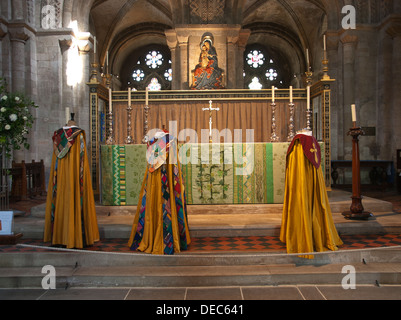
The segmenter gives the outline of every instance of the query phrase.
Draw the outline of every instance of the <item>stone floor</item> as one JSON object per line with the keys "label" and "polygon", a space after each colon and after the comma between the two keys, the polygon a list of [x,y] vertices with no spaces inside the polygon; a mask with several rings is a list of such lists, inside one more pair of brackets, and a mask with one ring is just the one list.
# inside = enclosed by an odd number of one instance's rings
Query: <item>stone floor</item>
{"label": "stone floor", "polygon": [[[153,301],[149,313],[154,314],[159,306],[163,306],[163,300],[193,301],[200,300],[208,300],[207,304],[216,304],[221,300],[230,300],[232,305],[238,301],[263,300],[401,300],[401,284],[382,285],[378,283],[374,285],[357,285],[355,289],[346,290],[340,285],[296,285],[258,286],[202,287],[138,287],[100,288],[82,287],[60,288],[52,290],[34,289],[0,289],[0,300],[144,300]],[[401,195],[393,190],[386,192],[375,192],[365,193],[364,205],[374,211],[374,218],[370,221],[351,221],[344,219],[337,207],[332,214],[336,224],[341,230],[350,231],[350,226],[356,230],[365,230],[369,229],[387,231],[392,230],[397,232],[383,232],[376,234],[369,231],[365,234],[355,235],[352,241],[348,241],[349,249],[377,246],[400,245],[401,237]],[[246,252],[250,250],[244,243],[246,237],[231,236],[218,238],[201,236],[194,237],[194,243],[198,242],[200,252],[226,251]],[[242,221],[236,221],[227,214],[221,215],[213,221],[206,215],[195,211],[200,208],[195,208],[189,218],[195,228],[209,228],[219,223],[229,229],[234,225],[249,223],[261,223],[256,219],[265,218],[258,214],[256,206],[252,215],[244,213],[241,217]],[[117,214],[111,210],[110,215],[104,212],[99,215],[99,223],[111,226],[117,225],[124,227],[125,232],[129,232],[132,221],[132,214]],[[11,208],[23,212],[20,218],[31,216],[31,209],[44,204],[45,197],[10,204]],[[260,242],[263,237],[266,245],[265,250],[284,251],[283,245],[276,242],[277,235],[265,236],[256,236],[252,239]],[[349,196],[340,192],[336,203],[342,206],[350,204]],[[270,222],[274,225],[279,225],[281,213],[271,212],[269,216]],[[369,207],[375,205],[381,206],[391,204],[391,210],[380,211],[381,208]],[[23,243],[31,242],[38,244],[39,239],[24,239]],[[190,307],[199,309],[196,311],[192,310],[193,315],[199,312],[200,302]],[[117,243],[122,251],[128,250],[125,244]],[[236,248],[227,246],[227,241],[238,246]],[[257,304],[256,309],[263,308],[264,304]],[[343,233],[343,238],[349,237],[353,237]],[[7,251],[7,247],[2,246],[3,252]],[[44,222],[38,217],[38,224]],[[108,241],[112,242],[113,238],[108,237]],[[36,250],[31,247],[24,250]],[[114,209],[102,207],[103,210]],[[250,312],[249,305],[245,311]],[[118,251],[115,247],[109,250]],[[260,247],[254,250],[262,251]],[[371,197],[376,200],[370,202]]]}
{"label": "stone floor", "polygon": [[47,290],[39,289],[0,289],[0,300],[153,300],[208,300],[210,304],[219,301],[228,300],[232,302],[244,300],[401,300],[401,285],[383,285],[379,286],[371,285],[364,285],[356,286],[356,289],[350,289],[346,290],[340,285],[286,285],[284,286],[257,286],[235,287],[193,287],[187,288],[183,287],[177,288],[115,288],[76,288]]}

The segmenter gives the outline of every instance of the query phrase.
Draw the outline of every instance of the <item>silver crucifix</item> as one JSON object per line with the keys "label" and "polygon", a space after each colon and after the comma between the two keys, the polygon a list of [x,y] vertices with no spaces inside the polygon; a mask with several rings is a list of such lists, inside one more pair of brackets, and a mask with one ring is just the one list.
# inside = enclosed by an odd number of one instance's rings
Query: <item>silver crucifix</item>
{"label": "silver crucifix", "polygon": [[203,111],[209,111],[209,141],[211,144],[212,140],[212,111],[219,111],[219,108],[213,108],[212,105],[212,100],[210,100],[209,103],[209,107],[207,108],[202,108]]}

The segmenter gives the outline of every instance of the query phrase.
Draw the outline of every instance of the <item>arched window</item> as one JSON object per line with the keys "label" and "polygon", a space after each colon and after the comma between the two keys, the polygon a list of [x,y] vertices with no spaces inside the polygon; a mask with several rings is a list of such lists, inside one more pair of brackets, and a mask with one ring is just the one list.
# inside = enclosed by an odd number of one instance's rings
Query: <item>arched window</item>
{"label": "arched window", "polygon": [[131,55],[131,59],[135,59],[131,63],[130,71],[128,77],[127,86],[139,90],[144,90],[147,86],[151,91],[162,90],[167,90],[171,89],[172,73],[170,53],[168,48],[158,45],[150,45],[135,52]]}
{"label": "arched window", "polygon": [[244,84],[245,88],[254,90],[271,88],[273,85],[279,88],[286,85],[283,77],[283,73],[278,62],[262,45],[253,45],[246,48],[244,55]]}

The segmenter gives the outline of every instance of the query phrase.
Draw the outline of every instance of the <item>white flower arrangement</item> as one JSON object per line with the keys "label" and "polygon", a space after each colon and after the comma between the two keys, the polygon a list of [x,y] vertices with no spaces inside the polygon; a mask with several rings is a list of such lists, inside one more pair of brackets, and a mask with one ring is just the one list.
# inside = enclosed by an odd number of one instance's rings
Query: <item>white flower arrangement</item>
{"label": "white flower arrangement", "polygon": [[7,155],[10,155],[11,150],[18,150],[22,147],[29,149],[29,144],[26,136],[29,132],[29,128],[31,128],[34,121],[34,118],[31,113],[31,109],[39,107],[32,101],[31,101],[21,94],[9,93],[6,89],[6,84],[5,80],[0,78],[0,145],[4,146]]}

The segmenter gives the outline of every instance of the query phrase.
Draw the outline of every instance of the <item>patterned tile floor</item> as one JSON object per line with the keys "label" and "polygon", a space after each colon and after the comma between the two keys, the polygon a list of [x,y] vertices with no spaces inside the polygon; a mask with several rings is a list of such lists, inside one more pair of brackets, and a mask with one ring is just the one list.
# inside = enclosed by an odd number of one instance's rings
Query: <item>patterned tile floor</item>
{"label": "patterned tile floor", "polygon": [[[189,248],[184,253],[220,253],[227,252],[261,252],[286,253],[285,245],[277,237],[269,236],[253,236],[251,237],[229,237],[207,238],[193,238]],[[360,249],[383,247],[401,246],[401,234],[394,234],[374,235],[370,234],[368,235],[351,235],[341,236],[344,244],[339,248],[343,250]],[[20,239],[16,245],[4,245],[0,246],[0,252],[41,252],[50,250],[55,251],[55,248],[50,248],[50,243],[45,243],[39,240],[27,239]],[[98,242],[94,245],[85,249],[92,251],[135,253],[128,248],[127,239],[105,239]]]}
{"label": "patterned tile floor", "polygon": [[[207,238],[192,238],[192,242],[185,253],[230,252],[266,252],[285,253],[286,249],[285,244],[280,241],[278,237],[268,236],[254,236],[250,237],[229,237]],[[343,250],[382,247],[401,246],[401,234],[369,234],[367,235],[346,235],[340,236],[344,243],[340,248]],[[37,240],[20,238],[17,245],[0,245],[0,252],[47,251],[50,244]],[[85,250],[112,252],[132,252],[129,248],[127,244],[128,239],[103,239]],[[397,190],[386,192],[376,191],[363,193],[367,196],[392,202],[394,212],[401,212],[401,195]],[[24,211],[29,214],[30,208],[46,201],[46,196],[36,198],[25,201],[21,201],[14,203],[10,203],[11,208]]]}

